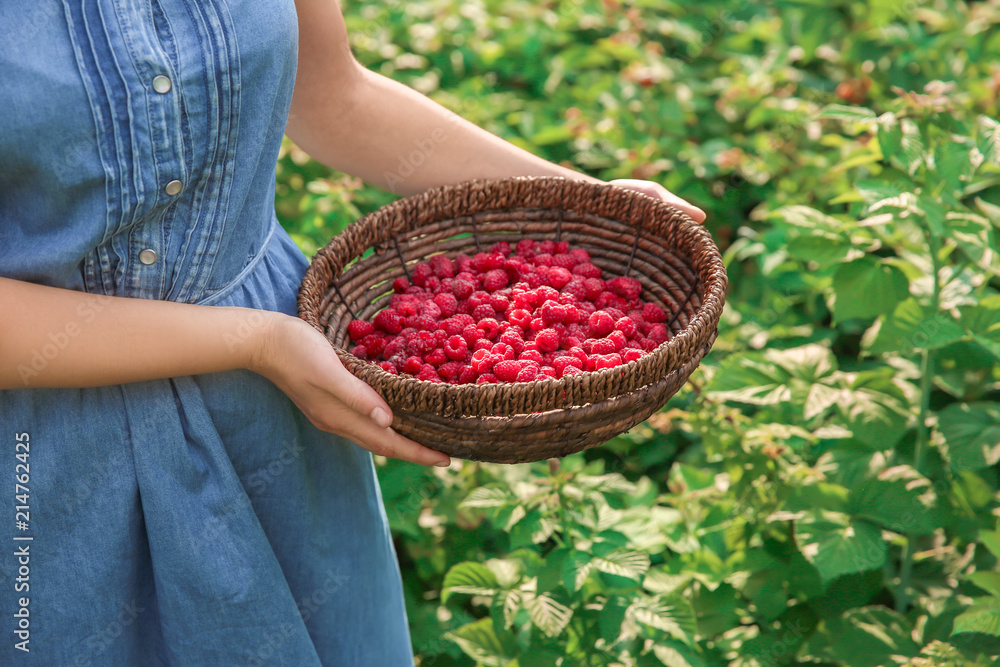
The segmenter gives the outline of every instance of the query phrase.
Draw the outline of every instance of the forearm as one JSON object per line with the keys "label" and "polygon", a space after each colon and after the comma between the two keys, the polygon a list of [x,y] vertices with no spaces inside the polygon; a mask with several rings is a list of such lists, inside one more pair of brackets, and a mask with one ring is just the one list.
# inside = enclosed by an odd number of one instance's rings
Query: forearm
{"label": "forearm", "polygon": [[275,314],[240,308],[225,308],[88,294],[0,278],[0,311],[7,314],[0,324],[0,389],[31,387],[90,387],[250,367]]}
{"label": "forearm", "polygon": [[515,176],[553,176],[596,181],[590,177],[547,161],[507,142],[465,120],[417,92],[397,82],[359,67],[357,72],[345,79],[334,95],[295,106],[287,129],[291,138],[317,160],[399,194],[413,194],[438,185],[451,184],[475,178],[497,178]]}

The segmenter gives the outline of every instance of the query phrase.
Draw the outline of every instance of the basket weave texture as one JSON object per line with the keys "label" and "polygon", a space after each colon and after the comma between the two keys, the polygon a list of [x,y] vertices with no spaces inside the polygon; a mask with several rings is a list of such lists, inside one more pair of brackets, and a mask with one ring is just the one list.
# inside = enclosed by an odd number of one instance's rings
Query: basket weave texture
{"label": "basket weave texture", "polygon": [[[298,298],[299,316],[326,336],[348,370],[374,388],[394,410],[394,430],[431,448],[459,458],[506,463],[526,462],[564,456],[603,442],[630,429],[659,409],[684,383],[714,342],[727,288],[727,278],[721,257],[708,232],[676,208],[653,198],[618,187],[556,178],[511,178],[440,187],[394,202],[356,221],[315,255],[301,285]],[[612,369],[522,383],[452,385],[432,383],[387,372],[348,353],[347,324],[354,318],[370,319],[390,302],[393,279],[409,276],[410,267],[434,254],[473,254],[499,241],[514,243],[524,238],[561,240],[588,251],[606,279],[627,274],[643,284],[642,300],[654,302],[666,311],[671,339],[640,359]]]}

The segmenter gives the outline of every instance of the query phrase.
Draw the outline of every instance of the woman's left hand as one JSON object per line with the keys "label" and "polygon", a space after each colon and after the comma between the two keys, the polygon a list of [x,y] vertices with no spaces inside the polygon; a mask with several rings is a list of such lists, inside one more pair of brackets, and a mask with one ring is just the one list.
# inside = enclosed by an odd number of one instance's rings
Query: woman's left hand
{"label": "woman's left hand", "polygon": [[658,183],[651,181],[632,179],[617,179],[609,182],[610,184],[633,190],[663,201],[678,208],[692,218],[695,222],[702,223],[706,218],[706,212],[675,195]]}

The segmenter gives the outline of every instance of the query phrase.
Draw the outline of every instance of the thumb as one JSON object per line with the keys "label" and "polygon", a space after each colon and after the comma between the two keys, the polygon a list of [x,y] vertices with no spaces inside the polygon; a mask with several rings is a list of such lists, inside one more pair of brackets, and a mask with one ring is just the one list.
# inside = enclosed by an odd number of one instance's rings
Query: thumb
{"label": "thumb", "polygon": [[335,380],[340,387],[339,397],[352,410],[369,418],[381,428],[387,428],[391,425],[393,417],[391,409],[381,396],[369,385],[349,372],[342,364],[338,363],[337,376]]}

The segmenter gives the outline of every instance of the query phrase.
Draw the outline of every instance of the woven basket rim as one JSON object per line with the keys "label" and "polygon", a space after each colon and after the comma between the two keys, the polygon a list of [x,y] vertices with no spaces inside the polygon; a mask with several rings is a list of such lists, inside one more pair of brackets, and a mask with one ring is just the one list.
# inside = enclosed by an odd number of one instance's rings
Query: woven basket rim
{"label": "woven basket rim", "polygon": [[[334,269],[334,248],[347,237],[350,230],[365,227],[378,229],[386,244],[398,231],[377,226],[379,221],[400,211],[421,210],[426,220],[429,210],[421,207],[428,201],[457,195],[475,189],[484,198],[508,193],[512,185],[545,188],[557,187],[563,191],[563,202],[572,202],[580,193],[598,191],[606,197],[640,203],[651,213],[673,219],[680,237],[692,242],[680,248],[688,254],[698,246],[708,252],[712,270],[697,275],[703,290],[701,302],[686,326],[654,350],[645,354],[639,359],[613,368],[579,373],[561,378],[545,378],[521,383],[453,384],[428,382],[406,375],[394,375],[330,342],[346,365],[364,381],[374,380],[425,395],[434,404],[446,406],[455,404],[467,392],[487,393],[499,404],[518,393],[543,387],[548,392],[565,392],[594,383],[596,379],[627,373],[637,376],[649,375],[660,358],[670,367],[675,367],[687,357],[676,359],[682,348],[698,349],[713,338],[724,303],[728,283],[723,263],[709,233],[681,210],[663,201],[635,191],[605,183],[594,183],[554,177],[515,177],[499,179],[473,180],[458,184],[442,186],[392,202],[352,223],[315,254],[303,280],[315,279],[324,263],[336,281],[345,268]],[[299,316],[325,336],[325,329],[306,295],[300,293],[298,303]],[[479,210],[517,211],[517,206],[498,206]],[[570,206],[551,206],[552,211],[573,210]],[[635,388],[650,385],[656,378],[652,377]],[[620,220],[624,224],[638,226],[634,220]],[[594,395],[595,402],[613,396]]]}

